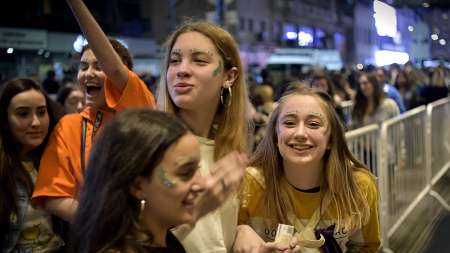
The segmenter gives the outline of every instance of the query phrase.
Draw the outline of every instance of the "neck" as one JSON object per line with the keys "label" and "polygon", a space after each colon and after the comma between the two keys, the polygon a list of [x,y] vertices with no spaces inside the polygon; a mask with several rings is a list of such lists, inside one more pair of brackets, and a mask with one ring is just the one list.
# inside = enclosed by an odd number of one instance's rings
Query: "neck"
{"label": "neck", "polygon": [[180,110],[179,115],[184,121],[188,125],[195,135],[207,138],[211,137],[210,136],[210,132],[213,122],[217,109],[217,107],[210,106],[211,109],[208,108],[208,106],[206,106],[200,110]]}
{"label": "neck", "polygon": [[143,231],[148,233],[152,235],[152,245],[155,246],[162,247],[166,247],[166,236],[169,228],[170,227],[165,225],[161,222],[151,217],[148,217],[143,219],[141,224]]}
{"label": "neck", "polygon": [[313,164],[299,165],[291,164],[287,162],[284,162],[284,173],[287,180],[291,185],[298,189],[303,190],[308,190],[320,186],[322,175],[323,165],[323,161],[318,162]]}

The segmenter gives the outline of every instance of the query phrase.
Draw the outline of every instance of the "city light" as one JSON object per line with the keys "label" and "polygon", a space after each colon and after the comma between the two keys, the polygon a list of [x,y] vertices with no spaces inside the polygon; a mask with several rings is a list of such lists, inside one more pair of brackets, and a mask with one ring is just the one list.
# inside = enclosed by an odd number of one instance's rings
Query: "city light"
{"label": "city light", "polygon": [[12,54],[14,52],[14,48],[8,48],[7,50],[7,54]]}
{"label": "city light", "polygon": [[430,6],[430,4],[426,2],[425,1],[422,5],[424,6],[422,7],[429,8]]}
{"label": "city light", "polygon": [[414,30],[414,27],[412,26],[408,26],[408,30],[411,32],[415,31]]}
{"label": "city light", "polygon": [[363,68],[363,64],[359,63],[356,65],[356,66],[358,70],[362,70]]}
{"label": "city light", "polygon": [[313,42],[313,36],[311,34],[301,31],[298,34],[298,44],[301,46],[305,46]]}
{"label": "city light", "polygon": [[436,34],[432,34],[431,37],[431,39],[435,41],[439,39],[438,35]]}
{"label": "city light", "polygon": [[286,34],[286,38],[290,40],[293,40],[297,38],[297,33],[293,32],[287,32]]}
{"label": "city light", "polygon": [[444,39],[440,39],[439,41],[440,45],[445,46],[446,44],[446,40]]}
{"label": "city light", "polygon": [[389,65],[395,63],[400,64],[404,64],[409,61],[409,56],[407,53],[403,52],[384,50],[378,50],[376,51],[375,52],[375,61],[376,65],[380,66],[384,66]]}

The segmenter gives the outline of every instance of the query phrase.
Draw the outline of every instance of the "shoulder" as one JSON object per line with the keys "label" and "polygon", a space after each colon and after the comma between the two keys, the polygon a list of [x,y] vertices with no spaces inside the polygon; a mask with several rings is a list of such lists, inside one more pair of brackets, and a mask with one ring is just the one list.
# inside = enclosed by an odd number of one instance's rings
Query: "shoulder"
{"label": "shoulder", "polygon": [[378,189],[377,189],[375,176],[365,169],[360,169],[352,173],[354,177],[355,182],[359,188],[363,191],[364,194],[370,198],[373,198],[377,196]]}
{"label": "shoulder", "polygon": [[244,176],[243,182],[241,185],[240,192],[239,196],[241,201],[241,204],[247,204],[248,205],[251,199],[253,200],[257,199],[262,196],[262,194],[264,191],[265,187],[264,178],[262,173],[260,169],[253,167],[248,167]]}

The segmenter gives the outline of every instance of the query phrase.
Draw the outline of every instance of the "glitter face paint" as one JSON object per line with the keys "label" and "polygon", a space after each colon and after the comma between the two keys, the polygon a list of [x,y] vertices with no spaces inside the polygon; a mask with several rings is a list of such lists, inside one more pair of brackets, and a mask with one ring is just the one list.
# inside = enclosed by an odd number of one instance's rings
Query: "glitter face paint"
{"label": "glitter face paint", "polygon": [[164,186],[171,189],[176,187],[177,186],[177,182],[169,177],[168,178],[167,174],[162,166],[159,166],[157,169],[157,171],[158,177],[163,186]]}
{"label": "glitter face paint", "polygon": [[219,63],[217,68],[215,69],[214,69],[213,73],[213,77],[215,77],[221,72],[222,64],[220,60],[219,59]]}

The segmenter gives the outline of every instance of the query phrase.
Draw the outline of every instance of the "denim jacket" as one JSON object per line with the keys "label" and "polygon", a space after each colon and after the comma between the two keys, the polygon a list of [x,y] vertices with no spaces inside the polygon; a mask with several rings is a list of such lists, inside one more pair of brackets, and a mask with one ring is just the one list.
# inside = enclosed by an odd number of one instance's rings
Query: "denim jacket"
{"label": "denim jacket", "polygon": [[22,184],[16,181],[17,190],[18,210],[17,214],[12,213],[10,216],[10,224],[8,232],[4,235],[5,241],[4,239],[5,244],[3,249],[1,249],[1,253],[25,253],[32,252],[32,249],[22,249],[20,250],[14,249],[21,233],[24,222],[27,209],[30,199],[30,197],[25,188]]}

